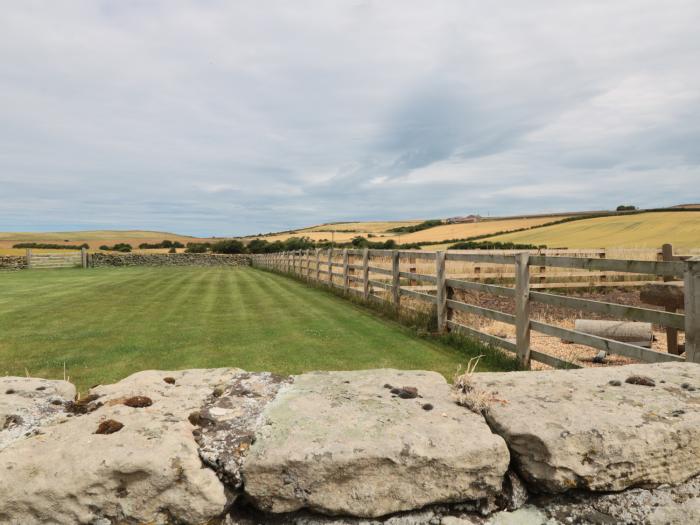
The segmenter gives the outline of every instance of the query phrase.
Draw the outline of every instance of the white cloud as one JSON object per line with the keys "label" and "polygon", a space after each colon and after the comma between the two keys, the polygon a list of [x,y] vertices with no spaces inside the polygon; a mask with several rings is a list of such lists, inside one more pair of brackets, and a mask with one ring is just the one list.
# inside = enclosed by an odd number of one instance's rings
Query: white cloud
{"label": "white cloud", "polygon": [[417,0],[258,2],[163,0],[144,3],[85,0],[65,3],[27,0],[5,4],[0,22],[0,178],[0,229],[63,229],[83,227],[143,227],[207,234],[256,232],[339,219],[437,217],[486,208],[500,214],[557,209],[610,207],[633,198],[636,205],[655,205],[700,199],[700,156],[700,34],[696,29],[700,5],[693,1],[541,2],[489,4],[449,0],[428,3]]}

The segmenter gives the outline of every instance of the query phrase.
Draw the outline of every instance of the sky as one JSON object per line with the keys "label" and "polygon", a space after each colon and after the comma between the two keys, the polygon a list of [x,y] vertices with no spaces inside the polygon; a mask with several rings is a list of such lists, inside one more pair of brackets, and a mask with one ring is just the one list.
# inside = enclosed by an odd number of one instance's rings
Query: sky
{"label": "sky", "polygon": [[609,209],[621,204],[654,207],[700,201],[700,4],[697,0],[517,1],[422,0],[162,1],[0,0],[0,231],[49,231],[83,229],[149,229],[197,235],[239,235],[290,229],[329,221],[423,219],[478,213],[485,216]]}

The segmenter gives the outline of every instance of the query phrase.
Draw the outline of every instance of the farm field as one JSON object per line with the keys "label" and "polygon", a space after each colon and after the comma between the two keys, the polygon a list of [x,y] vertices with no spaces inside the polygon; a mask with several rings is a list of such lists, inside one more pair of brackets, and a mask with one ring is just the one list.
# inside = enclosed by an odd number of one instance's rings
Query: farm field
{"label": "farm field", "polygon": [[595,218],[539,228],[533,230],[495,236],[487,240],[508,241],[518,243],[545,244],[551,248],[659,248],[665,243],[671,243],[677,248],[700,248],[700,212],[688,211],[680,212],[656,212]]}
{"label": "farm field", "polygon": [[494,233],[538,226],[556,221],[567,217],[567,215],[556,216],[487,220],[476,223],[446,224],[411,233],[398,233],[386,231],[391,228],[418,224],[423,221],[348,223],[344,223],[332,225],[323,225],[297,230],[293,232],[261,237],[270,242],[295,237],[305,236],[315,241],[324,240],[330,240],[335,230],[334,241],[339,242],[346,242],[357,236],[367,237],[370,232],[379,240],[388,238],[392,238],[401,243],[426,242],[432,242],[439,243],[445,240],[466,238]]}
{"label": "farm field", "polygon": [[367,234],[347,232],[317,231],[302,230],[289,233],[283,233],[275,235],[270,235],[259,237],[240,238],[245,242],[256,238],[263,239],[269,242],[283,241],[291,237],[307,237],[314,241],[330,240],[334,239],[337,242],[346,242],[359,235],[367,236]]}
{"label": "farm field", "polygon": [[523,218],[491,220],[486,220],[475,223],[447,224],[412,233],[404,234],[400,236],[401,243],[424,242],[434,241],[438,243],[445,240],[471,237],[512,230],[523,228],[529,228],[553,222],[567,217],[563,216]]}
{"label": "farm field", "polygon": [[324,231],[324,232],[350,230],[366,233],[381,233],[394,228],[419,224],[423,220],[408,220],[404,221],[351,222],[331,224],[326,224],[315,226],[296,231],[301,232]]}
{"label": "farm field", "polygon": [[[282,276],[248,268],[152,268],[138,267],[83,270],[32,270],[3,275],[3,293],[0,297],[0,375],[26,375],[62,379],[64,371],[82,392],[93,384],[113,382],[140,369],[178,369],[202,367],[238,367],[249,370],[267,370],[284,374],[315,370],[380,368],[423,369],[436,370],[449,378],[475,354],[413,335],[412,331],[322,290],[311,288]],[[479,370],[489,370],[489,364],[482,360]],[[471,352],[481,350],[477,344]]]}
{"label": "farm field", "polygon": [[[91,230],[89,231],[55,232],[0,232],[0,255],[21,255],[25,253],[25,249],[15,249],[11,247],[17,243],[30,242],[75,245],[87,243],[93,251],[103,244],[113,245],[117,243],[128,243],[135,247],[142,243],[156,243],[165,240],[179,241],[185,244],[189,242],[200,242],[211,241],[211,238],[204,239],[166,232],[135,230]],[[55,252],[55,250],[42,250],[46,251]]]}

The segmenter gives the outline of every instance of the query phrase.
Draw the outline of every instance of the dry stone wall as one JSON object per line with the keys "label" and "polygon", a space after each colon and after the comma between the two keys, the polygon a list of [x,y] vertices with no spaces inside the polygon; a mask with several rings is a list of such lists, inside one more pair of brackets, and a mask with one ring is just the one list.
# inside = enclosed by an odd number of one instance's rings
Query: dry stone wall
{"label": "dry stone wall", "polygon": [[89,255],[89,265],[93,267],[134,266],[245,266],[250,265],[250,256],[246,255],[209,254],[189,253],[163,254],[133,253],[118,254],[108,253],[94,253]]}
{"label": "dry stone wall", "polygon": [[484,413],[474,413],[455,402],[459,399],[441,376],[432,372],[387,370],[310,373],[287,377],[232,368],[139,372],[113,385],[97,386],[78,399],[70,382],[18,377],[0,377],[0,524],[126,524],[137,523],[234,525],[421,525],[617,523],[683,524],[700,522],[700,364],[665,363],[581,370],[472,375],[467,393],[488,401]]}
{"label": "dry stone wall", "polygon": [[27,268],[26,256],[0,255],[0,271],[11,271],[25,269]]}

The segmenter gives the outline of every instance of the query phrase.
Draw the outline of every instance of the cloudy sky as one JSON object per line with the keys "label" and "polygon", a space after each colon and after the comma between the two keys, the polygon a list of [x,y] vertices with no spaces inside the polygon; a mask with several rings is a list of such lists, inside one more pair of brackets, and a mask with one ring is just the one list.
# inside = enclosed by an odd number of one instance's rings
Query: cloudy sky
{"label": "cloudy sky", "polygon": [[0,230],[154,229],[193,234],[247,234],[340,220],[431,218],[476,212],[489,215],[609,208],[625,202],[648,207],[700,200],[700,1],[544,1],[392,0],[196,1],[0,0]]}

